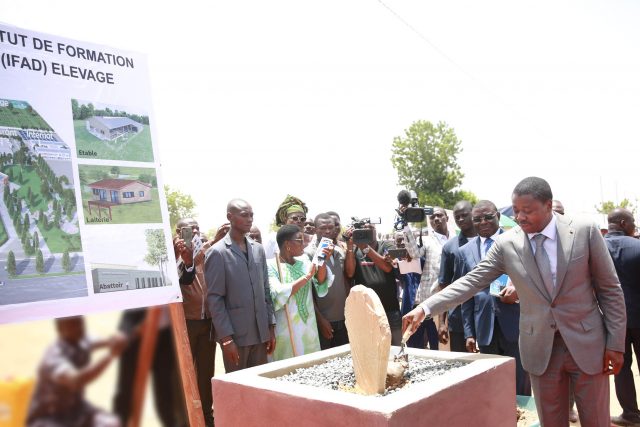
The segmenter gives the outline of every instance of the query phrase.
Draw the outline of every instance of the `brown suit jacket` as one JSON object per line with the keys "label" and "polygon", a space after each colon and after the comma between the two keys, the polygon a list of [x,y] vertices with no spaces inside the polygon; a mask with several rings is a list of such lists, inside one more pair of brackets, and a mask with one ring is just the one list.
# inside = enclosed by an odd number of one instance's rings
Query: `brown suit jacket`
{"label": "brown suit jacket", "polygon": [[626,317],[624,298],[612,261],[600,231],[594,224],[557,215],[557,276],[553,295],[549,295],[538,270],[527,234],[518,228],[502,234],[496,241],[485,258],[469,273],[423,303],[434,316],[463,302],[502,274],[508,274],[517,290],[520,302],[519,343],[523,368],[534,375],[542,375],[546,369],[550,358],[555,331],[560,332],[572,356],[581,370],[590,375],[602,372],[605,347],[612,350],[624,352]]}

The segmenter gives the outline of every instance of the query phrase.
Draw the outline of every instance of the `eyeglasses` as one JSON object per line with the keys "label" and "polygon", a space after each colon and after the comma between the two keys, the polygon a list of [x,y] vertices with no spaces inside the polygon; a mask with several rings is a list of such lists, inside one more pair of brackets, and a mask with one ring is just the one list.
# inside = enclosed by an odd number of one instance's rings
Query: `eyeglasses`
{"label": "eyeglasses", "polygon": [[494,213],[492,214],[488,214],[481,216],[472,217],[473,224],[474,223],[481,223],[483,219],[488,222],[488,221],[492,221],[496,216],[498,214]]}
{"label": "eyeglasses", "polygon": [[306,221],[306,217],[302,216],[292,216],[288,218],[292,220],[295,222],[302,222]]}
{"label": "eyeglasses", "polygon": [[302,239],[292,239],[289,241],[296,241],[300,243],[302,243],[305,241]]}

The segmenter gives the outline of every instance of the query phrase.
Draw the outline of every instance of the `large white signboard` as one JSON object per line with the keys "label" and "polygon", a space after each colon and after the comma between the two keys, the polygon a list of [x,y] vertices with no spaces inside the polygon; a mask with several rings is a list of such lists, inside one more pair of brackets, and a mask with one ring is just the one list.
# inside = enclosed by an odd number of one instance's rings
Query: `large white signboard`
{"label": "large white signboard", "polygon": [[141,54],[25,30],[0,23],[0,323],[163,304],[181,300],[173,253],[151,104],[146,58]]}

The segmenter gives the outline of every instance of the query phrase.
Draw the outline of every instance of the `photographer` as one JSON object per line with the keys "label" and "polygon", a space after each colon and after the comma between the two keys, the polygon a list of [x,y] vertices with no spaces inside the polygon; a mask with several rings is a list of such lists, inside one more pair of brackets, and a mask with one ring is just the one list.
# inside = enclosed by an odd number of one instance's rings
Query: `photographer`
{"label": "photographer", "polygon": [[[179,281],[183,298],[183,305],[192,356],[196,373],[205,422],[207,426],[213,425],[212,404],[212,393],[210,383],[214,370],[216,343],[211,339],[212,321],[206,302],[207,289],[204,276],[204,254],[212,242],[207,242],[199,247],[193,244],[200,238],[199,226],[196,220],[192,218],[184,218],[179,220],[176,226],[176,234],[173,239],[175,256],[178,261],[178,267]],[[184,241],[189,235],[193,236],[191,242]],[[186,229],[191,228],[191,233],[184,233],[190,231]]]}
{"label": "photographer", "polygon": [[354,244],[353,237],[354,227],[347,228],[344,235],[347,240],[347,253],[345,263],[345,271],[348,278],[353,278],[356,284],[361,284],[374,290],[379,297],[385,310],[392,333],[392,345],[401,345],[401,316],[397,293],[397,286],[391,260],[386,254],[391,245],[375,240],[375,225],[368,223],[362,225],[363,229],[370,230],[374,236],[371,243],[362,243]]}

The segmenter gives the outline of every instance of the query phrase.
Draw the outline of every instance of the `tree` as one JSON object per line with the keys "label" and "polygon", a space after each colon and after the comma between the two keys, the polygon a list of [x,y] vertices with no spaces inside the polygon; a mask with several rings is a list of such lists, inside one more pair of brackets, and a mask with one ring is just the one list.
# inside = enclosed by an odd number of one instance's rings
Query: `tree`
{"label": "tree", "polygon": [[168,259],[165,237],[163,230],[159,229],[146,229],[145,234],[147,245],[147,253],[144,258],[145,262],[150,265],[157,265],[161,274],[163,286],[165,282],[165,264]]}
{"label": "tree", "polygon": [[15,256],[13,251],[9,251],[7,261],[7,270],[10,276],[15,276],[16,274],[16,261]]}
{"label": "tree", "polygon": [[71,100],[72,108],[72,116],[74,120],[76,120],[80,119],[80,110],[78,102],[78,100],[74,99]]}
{"label": "tree", "polygon": [[65,272],[69,272],[71,270],[70,259],[68,250],[65,250],[63,254],[62,261],[62,266]]}
{"label": "tree", "polygon": [[58,207],[55,211],[54,216],[54,220],[53,225],[57,227],[60,225],[61,217],[62,216],[61,212],[61,208],[59,205]]}
{"label": "tree", "polygon": [[44,272],[44,262],[43,255],[40,249],[39,248],[36,252],[36,271],[40,274]]}
{"label": "tree", "polygon": [[461,142],[455,134],[454,130],[445,123],[441,122],[434,126],[431,122],[421,120],[415,122],[405,131],[405,135],[393,138],[391,163],[398,173],[398,183],[405,188],[416,191],[422,204],[434,205],[450,208],[459,200],[472,195],[472,193],[457,190],[461,184],[464,176],[456,160],[462,150]]}
{"label": "tree", "polygon": [[39,248],[39,238],[38,233],[36,230],[33,235],[33,244],[34,248]]}
{"label": "tree", "polygon": [[170,218],[170,224],[171,230],[174,230],[178,220],[182,218],[193,217],[195,213],[196,204],[191,195],[185,194],[178,190],[173,190],[170,186],[166,185],[164,187]]}
{"label": "tree", "polygon": [[625,198],[621,202],[617,204],[612,201],[607,201],[601,202],[599,206],[598,205],[594,206],[598,213],[602,214],[607,215],[612,211],[617,208],[623,208],[628,210],[635,215],[637,209],[636,205],[629,200]]}
{"label": "tree", "polygon": [[120,174],[120,168],[117,166],[113,166],[110,171],[113,176],[118,177]]}

